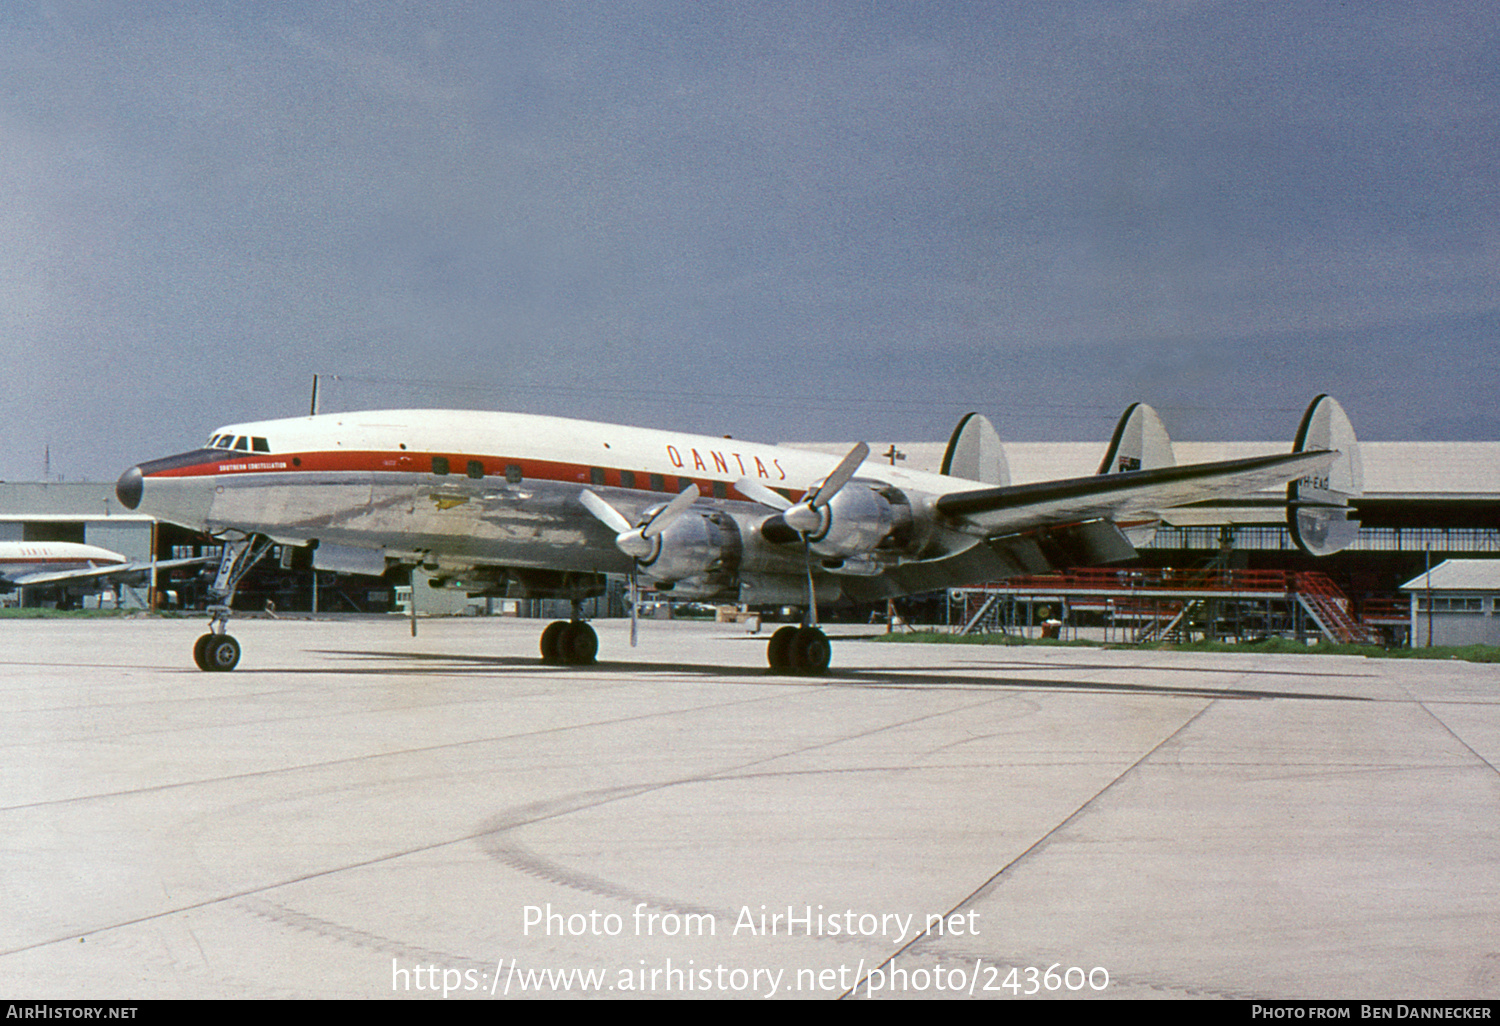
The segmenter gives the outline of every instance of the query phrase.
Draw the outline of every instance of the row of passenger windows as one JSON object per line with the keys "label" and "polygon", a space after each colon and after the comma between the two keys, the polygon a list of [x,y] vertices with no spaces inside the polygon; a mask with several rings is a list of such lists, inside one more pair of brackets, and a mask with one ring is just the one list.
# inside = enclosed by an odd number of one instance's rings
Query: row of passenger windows
{"label": "row of passenger windows", "polygon": [[[602,487],[613,484],[623,488],[633,488],[643,487],[656,492],[667,491],[667,478],[660,474],[639,474],[630,470],[608,472],[603,468],[591,467],[589,472],[591,485]],[[433,456],[431,463],[432,473],[441,477],[455,473],[455,461],[443,456]],[[722,481],[700,483],[700,490],[717,498],[727,498],[728,484]],[[475,480],[485,478],[485,466],[480,460],[466,460],[464,471],[466,476]],[[518,464],[508,464],[505,469],[505,477],[508,483],[515,484],[523,481],[523,470]],[[685,491],[693,481],[686,477],[676,477],[676,491]],[[616,475],[618,480],[612,483],[608,478]]]}
{"label": "row of passenger windows", "polygon": [[[655,492],[667,492],[666,476],[659,474],[639,474],[630,470],[607,472],[604,468],[590,467],[590,483],[601,487],[614,483],[619,487],[632,489],[642,487]],[[207,444],[208,448],[225,450],[267,453],[271,452],[268,440],[262,437],[223,434],[212,437]],[[455,473],[455,461],[446,456],[432,456],[430,469],[434,475],[445,476]],[[485,464],[476,458],[464,462],[463,472],[468,478],[477,480],[486,477]],[[700,483],[700,490],[719,499],[727,497],[728,485],[722,481]],[[518,464],[508,464],[504,473],[507,483],[517,484],[523,480],[523,470]],[[692,482],[690,478],[678,476],[675,480],[677,492],[685,491]],[[610,482],[608,478],[616,475],[618,481]]]}
{"label": "row of passenger windows", "polygon": [[[646,478],[646,487],[651,491],[667,491],[666,478],[660,474],[649,474],[641,475],[629,470],[619,470],[618,475],[618,486],[624,488],[639,488],[638,478],[642,477]],[[722,481],[700,483],[700,492],[722,499],[727,497],[728,485]],[[602,468],[590,467],[590,482],[596,486],[605,486],[609,484],[607,472]],[[680,476],[675,479],[677,492],[686,491],[693,482],[690,478]]]}
{"label": "row of passenger windows", "polygon": [[270,453],[270,448],[267,439],[262,437],[244,436],[237,436],[230,434],[216,435],[208,441],[207,448]]}

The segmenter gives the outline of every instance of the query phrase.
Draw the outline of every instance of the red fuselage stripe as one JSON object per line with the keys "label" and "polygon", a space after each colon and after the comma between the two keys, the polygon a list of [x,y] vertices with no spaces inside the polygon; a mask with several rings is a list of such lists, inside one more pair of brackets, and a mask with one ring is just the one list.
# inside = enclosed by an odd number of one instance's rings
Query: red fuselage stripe
{"label": "red fuselage stripe", "polygon": [[[713,497],[715,479],[637,470],[633,471],[532,459],[429,452],[321,451],[283,454],[235,454],[149,472],[148,478],[170,478],[235,477],[258,474],[314,473],[421,474],[440,480],[448,477],[458,481],[492,478],[504,479],[510,467],[519,467],[523,480],[575,483],[581,486],[624,487],[674,494],[684,489],[689,481],[697,484],[705,497]],[[726,488],[725,498],[750,501],[721,479],[717,483]],[[483,477],[471,477],[469,463],[478,463]],[[448,474],[438,474],[434,468],[437,461],[446,461]],[[634,485],[624,484],[623,475],[634,473]],[[661,488],[652,488],[652,477],[661,477]],[[593,471],[603,471],[603,481],[594,481]],[[768,486],[776,479],[766,478]]]}

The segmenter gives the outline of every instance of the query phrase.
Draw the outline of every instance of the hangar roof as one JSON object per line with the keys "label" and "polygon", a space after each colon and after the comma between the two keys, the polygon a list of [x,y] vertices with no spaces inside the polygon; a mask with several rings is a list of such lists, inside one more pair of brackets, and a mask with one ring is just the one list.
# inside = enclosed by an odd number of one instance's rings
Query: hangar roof
{"label": "hangar roof", "polygon": [[1500,591],[1500,560],[1474,559],[1447,559],[1430,571],[1431,583],[1427,582],[1430,574],[1424,573],[1400,586],[1403,591]]}

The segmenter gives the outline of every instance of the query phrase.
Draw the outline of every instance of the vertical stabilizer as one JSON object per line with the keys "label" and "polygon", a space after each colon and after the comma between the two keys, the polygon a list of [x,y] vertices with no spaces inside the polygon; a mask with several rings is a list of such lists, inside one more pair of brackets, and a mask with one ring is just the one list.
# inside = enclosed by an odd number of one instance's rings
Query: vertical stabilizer
{"label": "vertical stabilizer", "polygon": [[997,432],[987,418],[977,413],[968,413],[960,420],[950,438],[941,467],[940,473],[998,487],[1009,485],[1010,477],[1007,460]]}
{"label": "vertical stabilizer", "polygon": [[1289,531],[1296,545],[1309,555],[1324,556],[1344,549],[1358,537],[1360,522],[1349,518],[1348,501],[1363,493],[1363,471],[1358,442],[1351,422],[1338,402],[1327,395],[1318,395],[1307,408],[1294,440],[1293,451],[1333,451],[1338,455],[1325,475],[1305,477],[1289,484],[1287,494]]}
{"label": "vertical stabilizer", "polygon": [[1121,415],[1098,471],[1103,474],[1173,467],[1176,463],[1171,441],[1161,419],[1152,407],[1143,403],[1132,403]]}

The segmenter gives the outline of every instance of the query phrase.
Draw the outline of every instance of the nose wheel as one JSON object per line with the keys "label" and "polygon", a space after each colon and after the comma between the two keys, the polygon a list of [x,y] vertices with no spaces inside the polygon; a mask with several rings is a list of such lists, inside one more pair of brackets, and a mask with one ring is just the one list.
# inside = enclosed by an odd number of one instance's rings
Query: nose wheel
{"label": "nose wheel", "polygon": [[817,627],[807,626],[800,627],[784,626],[776,631],[770,639],[767,652],[769,665],[774,672],[817,677],[826,671],[831,661],[831,645],[825,634]]}
{"label": "nose wheel", "polygon": [[194,647],[194,661],[200,670],[211,672],[220,672],[232,670],[238,663],[241,653],[240,645],[235,638],[227,634],[210,633],[199,638]]}

